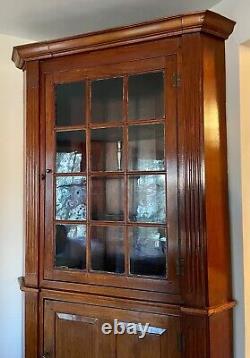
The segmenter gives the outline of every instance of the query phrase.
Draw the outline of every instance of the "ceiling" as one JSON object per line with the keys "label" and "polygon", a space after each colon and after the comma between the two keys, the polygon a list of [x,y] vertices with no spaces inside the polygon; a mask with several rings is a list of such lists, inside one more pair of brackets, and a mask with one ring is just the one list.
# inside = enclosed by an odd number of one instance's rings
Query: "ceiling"
{"label": "ceiling", "polygon": [[0,33],[7,34],[33,40],[44,40],[93,31],[116,26],[130,24],[159,17],[163,17],[177,14],[187,12],[207,9],[221,1],[219,0],[141,0],[38,0],[8,0],[1,3],[0,24]]}

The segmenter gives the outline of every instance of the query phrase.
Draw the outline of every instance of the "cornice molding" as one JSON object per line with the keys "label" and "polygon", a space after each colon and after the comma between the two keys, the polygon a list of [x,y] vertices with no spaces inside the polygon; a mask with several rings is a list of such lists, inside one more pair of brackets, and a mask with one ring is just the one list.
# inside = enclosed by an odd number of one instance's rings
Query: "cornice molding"
{"label": "cornice molding", "polygon": [[223,39],[227,39],[232,32],[235,25],[235,22],[213,12],[206,10],[207,11],[198,12],[150,21],[128,26],[116,28],[70,37],[49,41],[41,42],[14,47],[12,55],[12,59],[17,68],[24,69],[27,61],[39,60],[96,50],[108,48],[146,41],[154,40],[174,36],[179,36],[187,33],[200,32],[210,34]]}

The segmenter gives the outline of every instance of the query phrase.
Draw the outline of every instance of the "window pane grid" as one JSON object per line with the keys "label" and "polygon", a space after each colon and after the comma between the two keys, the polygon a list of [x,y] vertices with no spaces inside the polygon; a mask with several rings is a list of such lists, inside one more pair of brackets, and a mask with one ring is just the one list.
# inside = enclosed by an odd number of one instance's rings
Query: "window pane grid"
{"label": "window pane grid", "polygon": [[[130,181],[137,180],[146,180],[146,176],[150,177],[161,178],[166,184],[165,153],[165,145],[160,143],[162,149],[157,149],[162,138],[152,138],[151,142],[154,140],[156,153],[156,158],[136,159],[137,164],[131,164],[131,155],[129,151],[130,136],[136,147],[136,140],[132,133],[138,131],[139,137],[144,135],[144,129],[148,131],[150,124],[153,131],[157,130],[155,126],[159,125],[163,132],[163,138],[165,138],[164,100],[163,107],[157,113],[156,117],[152,118],[148,117],[129,118],[129,105],[128,101],[129,95],[129,76],[117,77],[123,80],[121,118],[112,117],[103,121],[96,118],[91,119],[93,101],[91,90],[92,81],[86,81],[86,90],[84,94],[85,110],[83,116],[85,123],[66,127],[62,126],[55,127],[55,133],[71,133],[84,130],[85,136],[86,156],[85,171],[78,166],[75,172],[69,173],[65,171],[57,173],[53,178],[72,177],[78,178],[86,176],[86,221],[79,215],[76,222],[63,217],[59,220],[55,216],[54,223],[57,227],[61,225],[86,225],[85,250],[84,256],[86,261],[85,265],[88,272],[118,273],[133,277],[137,276],[161,278],[166,278],[166,262],[160,265],[158,270],[155,266],[150,274],[150,269],[142,271],[140,264],[142,254],[138,255],[137,265],[134,258],[138,252],[140,245],[137,244],[132,254],[133,240],[133,232],[139,231],[150,234],[145,235],[144,251],[154,248],[152,256],[162,249],[162,254],[157,258],[165,256],[166,261],[167,242],[164,247],[164,236],[156,231],[166,230],[166,220],[162,217],[166,217],[166,196],[164,202],[165,210],[158,221],[148,221],[142,217],[139,221],[131,220],[130,206],[132,201],[129,196],[130,186]],[[108,216],[93,219],[93,207],[92,196],[95,189],[92,182],[99,179],[99,181],[106,177],[105,182],[119,178],[123,183],[123,192],[120,205],[123,209],[123,215],[117,221],[105,220]],[[93,168],[93,158],[91,154],[91,137],[96,129],[101,134],[108,133],[108,129],[113,130],[122,130],[122,166],[116,170],[114,164],[108,171],[105,165],[100,172],[99,166]],[[119,258],[120,266],[114,263],[109,267],[103,256],[103,246],[98,248],[98,245],[111,245],[109,251],[115,250],[115,241],[109,242],[107,237],[104,244],[100,238],[93,245],[92,238],[94,229],[103,228],[100,233],[113,228],[120,228],[123,233],[123,261]],[[142,138],[140,151],[143,155],[144,140],[147,145],[147,138]],[[92,250],[99,259],[99,263],[93,263]],[[149,237],[151,232],[153,238],[151,243]],[[120,258],[120,254],[117,248],[116,255]],[[135,147],[134,151],[138,152],[139,148]],[[116,138],[117,142],[121,139]]]}

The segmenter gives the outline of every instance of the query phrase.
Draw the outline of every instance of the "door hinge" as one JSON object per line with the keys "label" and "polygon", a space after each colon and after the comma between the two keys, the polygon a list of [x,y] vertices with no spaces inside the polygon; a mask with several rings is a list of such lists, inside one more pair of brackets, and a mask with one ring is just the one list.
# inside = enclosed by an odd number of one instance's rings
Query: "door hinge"
{"label": "door hinge", "polygon": [[179,352],[183,353],[184,351],[185,344],[184,337],[183,333],[178,333],[177,336],[177,347]]}
{"label": "door hinge", "polygon": [[184,258],[178,258],[176,261],[176,272],[177,276],[184,276]]}
{"label": "door hinge", "polygon": [[181,78],[180,74],[176,73],[173,73],[172,80],[173,87],[177,88],[180,87],[181,87]]}

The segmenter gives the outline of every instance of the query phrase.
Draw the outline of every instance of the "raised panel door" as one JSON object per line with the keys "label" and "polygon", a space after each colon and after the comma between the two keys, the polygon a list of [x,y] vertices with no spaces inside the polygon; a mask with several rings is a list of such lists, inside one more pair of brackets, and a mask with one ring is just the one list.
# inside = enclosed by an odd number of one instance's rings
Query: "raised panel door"
{"label": "raised panel door", "polygon": [[[147,358],[179,358],[180,354],[178,345],[180,330],[178,317],[150,313],[145,313],[134,310],[132,311],[119,308],[113,308],[102,306],[46,300],[45,302],[44,323],[44,353],[47,358]],[[108,333],[102,326],[108,323],[112,328]]]}

